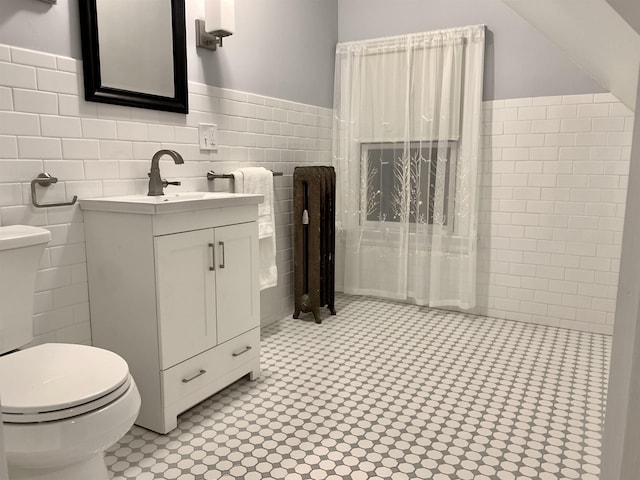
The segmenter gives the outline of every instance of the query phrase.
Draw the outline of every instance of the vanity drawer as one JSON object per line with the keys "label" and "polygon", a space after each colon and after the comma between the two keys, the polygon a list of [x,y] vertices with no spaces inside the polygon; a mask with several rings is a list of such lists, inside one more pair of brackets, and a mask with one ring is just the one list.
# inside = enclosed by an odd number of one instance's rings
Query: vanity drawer
{"label": "vanity drawer", "polygon": [[[225,377],[234,374],[234,370],[241,368],[245,364],[259,357],[260,337],[260,328],[255,328],[226,342],[161,372],[164,404],[170,405],[186,397],[195,395],[202,390],[201,401],[229,384]],[[220,382],[223,378],[227,383]],[[221,386],[217,387],[218,382]]]}

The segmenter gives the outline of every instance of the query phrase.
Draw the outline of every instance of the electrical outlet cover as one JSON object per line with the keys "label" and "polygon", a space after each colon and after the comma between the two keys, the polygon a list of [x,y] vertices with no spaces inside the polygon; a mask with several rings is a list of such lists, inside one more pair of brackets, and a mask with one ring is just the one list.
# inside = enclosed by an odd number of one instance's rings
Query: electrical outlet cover
{"label": "electrical outlet cover", "polygon": [[199,145],[201,150],[217,150],[217,124],[209,124],[199,123]]}

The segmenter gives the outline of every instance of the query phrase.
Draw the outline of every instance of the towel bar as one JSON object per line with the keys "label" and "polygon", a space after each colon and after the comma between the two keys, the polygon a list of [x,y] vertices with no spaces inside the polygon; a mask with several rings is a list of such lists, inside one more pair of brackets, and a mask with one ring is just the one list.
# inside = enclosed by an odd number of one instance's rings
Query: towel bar
{"label": "towel bar", "polygon": [[[218,174],[211,170],[207,172],[207,178],[210,182],[216,179],[232,179],[235,177],[231,174]],[[272,172],[273,176],[283,176],[283,172]]]}

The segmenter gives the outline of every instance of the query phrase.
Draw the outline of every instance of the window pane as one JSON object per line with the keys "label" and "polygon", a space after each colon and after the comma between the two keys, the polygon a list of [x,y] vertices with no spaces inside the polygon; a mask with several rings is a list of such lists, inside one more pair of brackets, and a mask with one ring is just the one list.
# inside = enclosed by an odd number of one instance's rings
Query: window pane
{"label": "window pane", "polygon": [[[362,144],[362,164],[367,174],[364,180],[362,206],[367,221],[398,222],[407,215],[409,223],[433,224],[436,186],[437,162],[437,143],[428,142],[423,143],[413,142],[406,154],[403,143]],[[442,162],[441,168],[445,168],[443,210],[442,215],[445,226],[448,220],[450,179],[451,150],[449,146],[445,152],[446,161]],[[406,191],[406,184],[410,190]]]}

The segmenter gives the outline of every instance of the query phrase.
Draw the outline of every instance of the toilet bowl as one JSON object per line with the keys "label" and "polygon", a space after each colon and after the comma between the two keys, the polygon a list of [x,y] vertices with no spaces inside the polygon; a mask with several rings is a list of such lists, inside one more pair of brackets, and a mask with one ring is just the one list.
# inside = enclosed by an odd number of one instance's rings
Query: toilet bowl
{"label": "toilet bowl", "polygon": [[140,407],[140,397],[125,361],[114,353],[94,347],[68,344],[44,344],[0,357],[0,391],[3,395],[1,408],[5,439],[5,447],[11,480],[108,480],[108,475],[104,460],[104,451],[118,441],[133,425]]}
{"label": "toilet bowl", "polygon": [[38,262],[51,233],[44,229],[27,226],[0,227],[0,411],[4,433],[4,445],[11,480],[108,480],[107,468],[104,462],[104,452],[121,438],[132,427],[140,408],[140,396],[125,360],[113,352],[91,346],[53,343],[16,350],[32,340],[32,317],[33,291]]}

